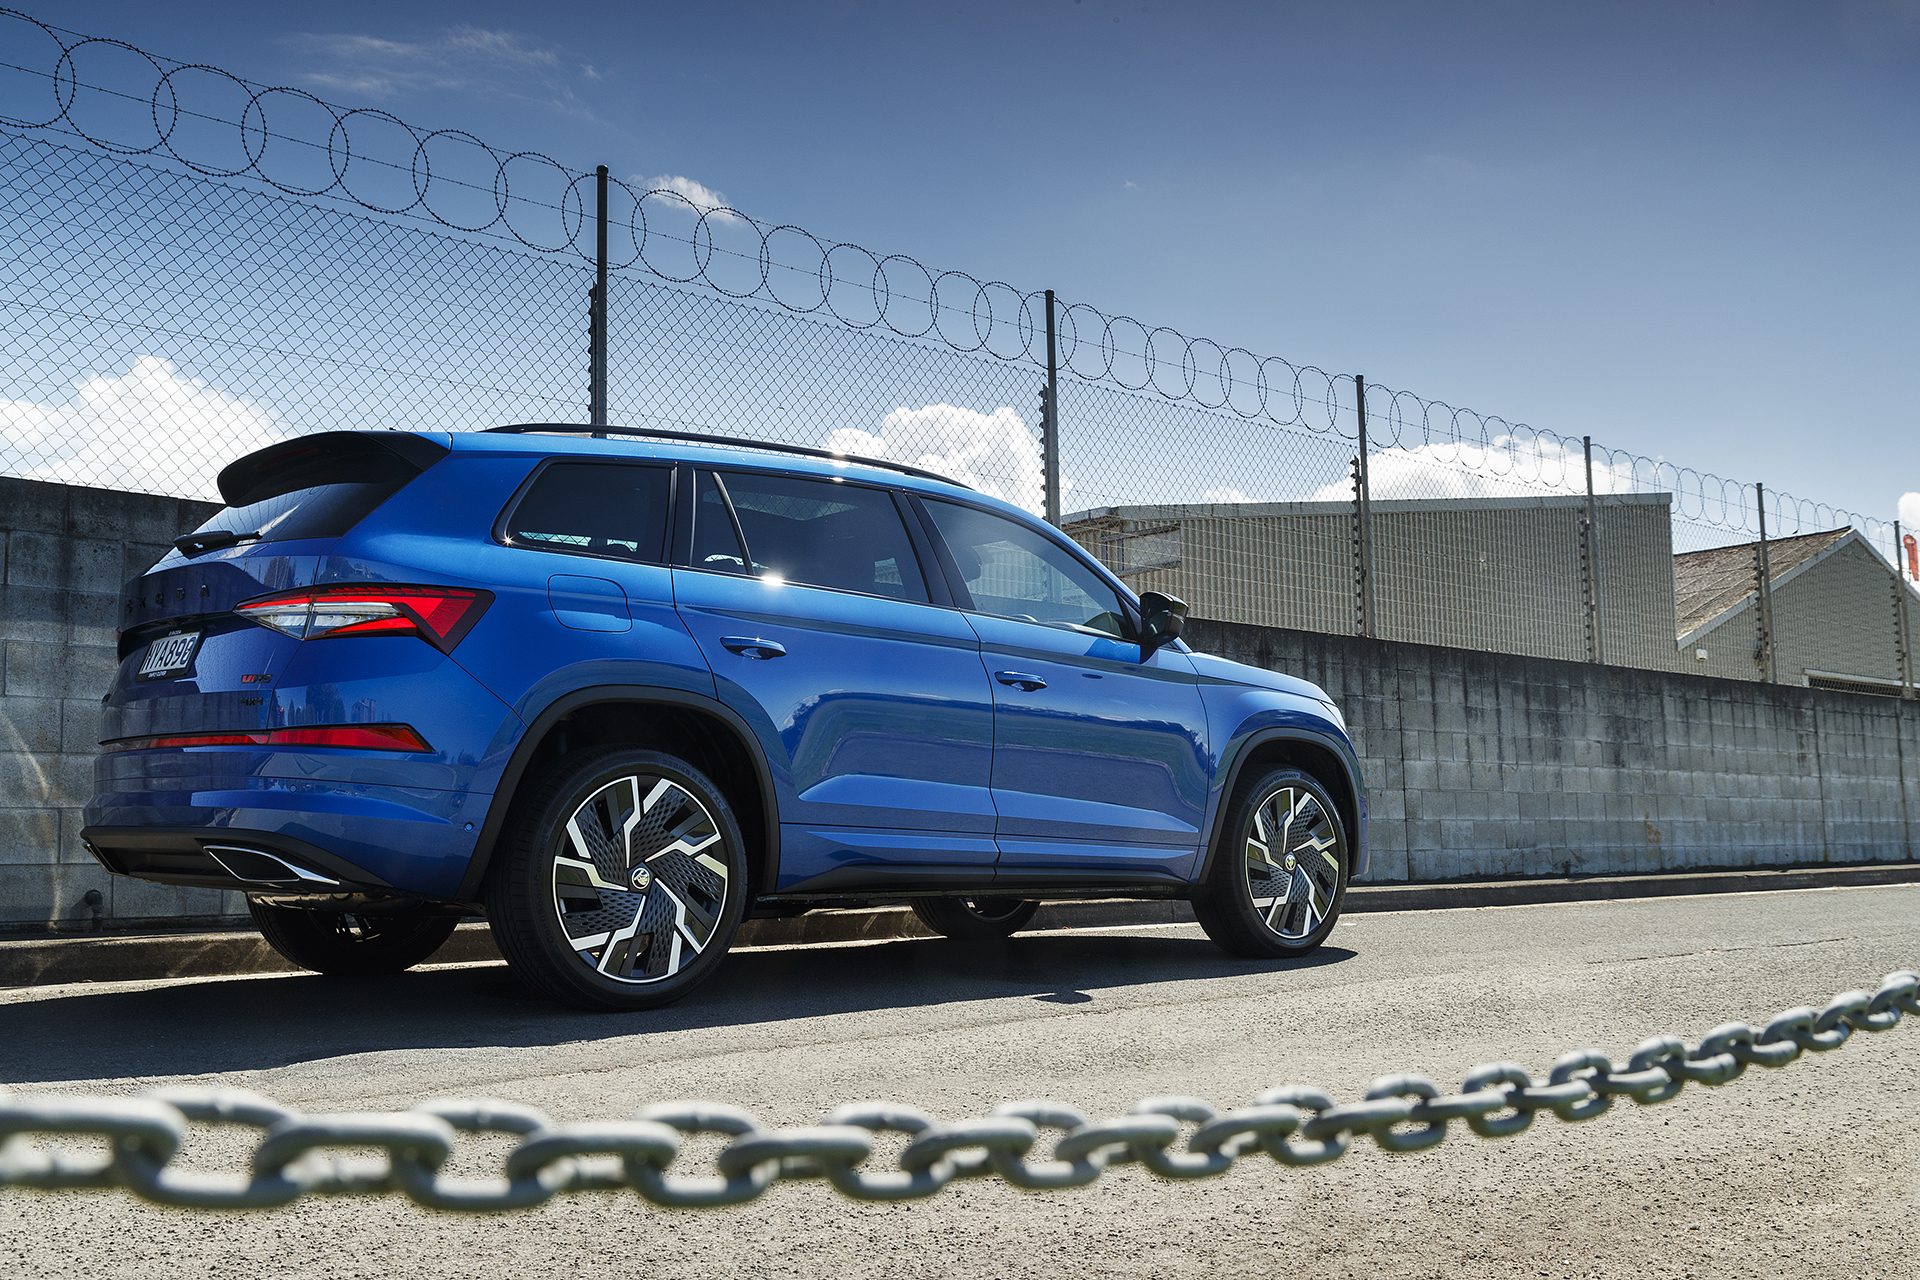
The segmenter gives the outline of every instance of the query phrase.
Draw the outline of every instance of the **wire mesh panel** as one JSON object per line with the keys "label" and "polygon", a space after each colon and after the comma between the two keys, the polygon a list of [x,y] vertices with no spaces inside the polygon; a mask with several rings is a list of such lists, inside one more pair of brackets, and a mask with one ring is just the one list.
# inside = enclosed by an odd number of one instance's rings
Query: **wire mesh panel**
{"label": "wire mesh panel", "polygon": [[390,427],[461,429],[517,420],[583,420],[585,399],[578,304],[589,277],[579,261],[431,231],[135,161],[16,136],[0,136],[0,211],[11,232],[0,252],[0,304],[9,316],[0,338],[0,468],[19,476],[193,497],[213,497],[212,477],[231,458],[291,434],[331,428]]}
{"label": "wire mesh panel", "polygon": [[627,271],[616,275],[610,288],[610,420],[617,424],[697,431],[826,447],[854,455],[896,459],[944,474],[1037,512],[1042,506],[1042,463],[1036,411],[1041,376],[1031,365],[947,349],[928,340],[783,310],[760,300],[719,298],[691,286],[662,284]]}
{"label": "wire mesh panel", "polygon": [[1349,633],[1356,628],[1351,416],[1343,421],[1329,381],[1298,411],[1291,396],[1275,403],[1275,416],[1244,417],[1224,406],[1069,375],[1061,386],[1063,525],[1137,590],[1159,590],[1186,600],[1196,615],[1220,620]]}
{"label": "wire mesh panel", "polygon": [[[517,421],[587,421],[590,397],[588,300],[605,221],[609,421],[817,446],[916,463],[1041,513],[1057,497],[1065,529],[1134,586],[1184,597],[1200,617],[1563,659],[1898,693],[1912,663],[1913,593],[1893,569],[1903,552],[1887,523],[1177,331],[1052,295],[864,248],[527,152],[507,153],[460,129],[422,129],[381,110],[349,107],[0,12],[0,445],[0,473],[203,498],[226,460],[294,433],[349,427],[470,429]],[[1053,387],[1058,467],[1049,470],[1042,388]]]}

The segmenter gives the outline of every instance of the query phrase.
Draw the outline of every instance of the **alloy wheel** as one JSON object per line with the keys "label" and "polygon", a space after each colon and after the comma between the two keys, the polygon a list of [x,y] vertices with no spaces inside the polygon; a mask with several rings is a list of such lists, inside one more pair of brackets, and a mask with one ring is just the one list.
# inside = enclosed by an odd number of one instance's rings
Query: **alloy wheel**
{"label": "alloy wheel", "polygon": [[615,981],[641,985],[671,978],[707,949],[723,916],[731,886],[722,830],[699,797],[669,778],[634,773],[605,783],[580,803],[564,826],[562,842],[553,859],[551,882],[554,908],[567,943],[584,965]]}
{"label": "alloy wheel", "polygon": [[1288,942],[1304,941],[1322,924],[1334,903],[1344,869],[1344,853],[1339,826],[1316,795],[1302,786],[1288,784],[1278,787],[1254,808],[1246,840],[1245,871],[1254,909],[1267,928]]}

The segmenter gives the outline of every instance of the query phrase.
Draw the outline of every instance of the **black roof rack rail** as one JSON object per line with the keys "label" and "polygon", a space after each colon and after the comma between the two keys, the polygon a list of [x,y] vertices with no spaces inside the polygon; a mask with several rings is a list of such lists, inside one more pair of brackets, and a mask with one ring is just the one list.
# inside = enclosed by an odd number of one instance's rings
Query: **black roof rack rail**
{"label": "black roof rack rail", "polygon": [[886,469],[965,488],[972,487],[949,476],[900,462],[810,447],[711,434],[658,429],[551,423],[505,425],[484,429],[486,433],[524,434],[547,433],[586,435],[597,438],[634,437],[763,450],[834,461],[840,461]]}

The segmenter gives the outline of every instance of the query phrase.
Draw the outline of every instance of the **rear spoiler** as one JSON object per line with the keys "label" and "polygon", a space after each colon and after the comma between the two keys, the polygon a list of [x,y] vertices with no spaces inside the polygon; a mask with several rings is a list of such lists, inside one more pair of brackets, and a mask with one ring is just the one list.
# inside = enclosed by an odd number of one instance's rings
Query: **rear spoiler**
{"label": "rear spoiler", "polygon": [[357,469],[360,462],[366,462],[366,479],[374,479],[400,468],[409,475],[418,474],[451,451],[451,446],[425,435],[398,431],[327,431],[292,438],[251,453],[227,465],[218,475],[217,486],[224,503],[230,507],[244,506],[319,483],[338,482],[343,465]]}

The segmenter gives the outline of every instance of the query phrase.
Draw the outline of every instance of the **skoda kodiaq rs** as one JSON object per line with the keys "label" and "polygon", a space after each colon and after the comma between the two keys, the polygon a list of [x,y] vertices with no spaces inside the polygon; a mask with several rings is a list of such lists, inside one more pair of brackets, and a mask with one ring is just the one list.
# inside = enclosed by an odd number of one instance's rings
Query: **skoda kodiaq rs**
{"label": "skoda kodiaq rs", "polygon": [[917,468],[802,449],[658,432],[536,424],[483,432],[331,432],[288,440],[231,463],[218,477],[225,507],[126,589],[102,749],[82,838],[110,871],[168,883],[240,889],[266,939],[297,966],[346,975],[398,971],[428,958],[463,915],[484,912],[511,966],[539,991],[575,1003],[637,1009],[676,999],[718,967],[743,918],[853,902],[906,901],[935,932],[979,940],[1019,929],[1043,898],[1188,897],[1208,934],[1234,955],[1277,958],[1314,949],[1334,926],[1348,880],[1366,870],[1365,794],[1341,715],[1309,682],[1193,652],[1180,638],[1186,606],[1153,591],[1138,596],[1069,538],[1022,510]]}

